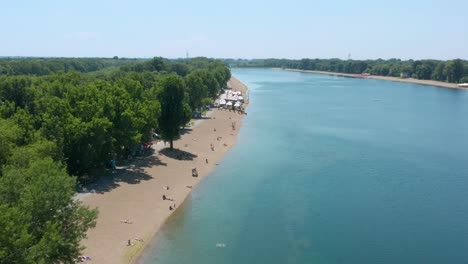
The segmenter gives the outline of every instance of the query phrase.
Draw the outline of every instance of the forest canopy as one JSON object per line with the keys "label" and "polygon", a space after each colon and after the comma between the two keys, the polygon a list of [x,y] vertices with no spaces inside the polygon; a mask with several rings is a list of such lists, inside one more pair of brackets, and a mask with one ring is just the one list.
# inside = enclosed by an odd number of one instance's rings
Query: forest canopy
{"label": "forest canopy", "polygon": [[155,131],[161,134],[163,139],[171,142],[179,137],[179,128],[189,122],[193,112],[198,112],[220,92],[231,76],[229,68],[221,61],[204,58],[173,60],[154,58],[149,60],[84,58],[5,58],[0,61],[0,263],[74,263],[81,251],[80,240],[86,236],[87,230],[95,225],[98,212],[85,206],[74,198],[77,185],[96,179],[99,175],[106,177],[106,169],[111,161],[128,159],[136,155],[143,144],[150,141]]}

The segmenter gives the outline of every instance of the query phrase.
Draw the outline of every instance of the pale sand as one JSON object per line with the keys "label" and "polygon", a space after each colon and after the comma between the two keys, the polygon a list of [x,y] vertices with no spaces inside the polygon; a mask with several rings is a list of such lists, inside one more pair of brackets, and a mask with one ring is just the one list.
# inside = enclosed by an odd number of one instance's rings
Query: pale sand
{"label": "pale sand", "polygon": [[[209,111],[208,118],[194,124],[191,129],[178,140],[174,142],[174,148],[196,155],[196,157],[180,160],[173,158],[164,150],[149,157],[142,159],[131,169],[121,169],[107,179],[102,180],[93,186],[89,186],[89,190],[94,188],[97,192],[80,196],[84,203],[92,208],[99,207],[99,215],[96,228],[89,230],[87,239],[81,242],[86,248],[82,254],[93,259],[86,263],[112,264],[133,262],[149,240],[154,236],[165,221],[175,210],[170,211],[169,206],[175,204],[178,208],[188,196],[192,189],[186,186],[196,186],[222,159],[226,152],[236,144],[238,134],[244,115],[233,111],[213,109]],[[245,94],[247,87],[233,77],[229,82],[234,91],[240,90]],[[191,170],[195,166],[197,169],[199,177],[192,177]],[[163,194],[175,201],[162,201]],[[164,148],[164,144],[160,143],[155,148]],[[129,238],[134,245],[127,246]],[[232,122],[236,122],[235,130],[232,129]],[[132,224],[120,222],[128,219]],[[144,240],[144,242],[136,241],[135,238]],[[169,186],[170,190],[164,190],[165,186]],[[211,150],[211,143],[214,147],[214,151]],[[219,141],[216,137],[222,137]]]}
{"label": "pale sand", "polygon": [[[404,78],[394,77],[382,76],[372,75],[366,76],[362,76],[358,74],[352,74],[332,72],[322,71],[303,70],[295,69],[284,69],[284,70],[300,72],[307,72],[314,73],[331,75],[347,77],[356,78],[362,78],[379,79],[383,80],[399,82],[414,83],[424,85],[435,86],[439,87],[456,89],[467,90],[468,88],[459,87],[457,84],[437,81],[429,80],[422,80],[411,78]],[[282,68],[280,68],[273,68],[278,70]]]}

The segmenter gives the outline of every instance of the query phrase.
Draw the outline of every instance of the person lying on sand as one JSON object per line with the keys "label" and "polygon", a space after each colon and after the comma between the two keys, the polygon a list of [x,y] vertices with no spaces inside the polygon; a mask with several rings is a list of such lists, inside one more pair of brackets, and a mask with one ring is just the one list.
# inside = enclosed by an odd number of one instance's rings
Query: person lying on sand
{"label": "person lying on sand", "polygon": [[87,256],[81,256],[78,258],[79,262],[86,262],[91,260],[91,258]]}
{"label": "person lying on sand", "polygon": [[133,222],[128,219],[124,219],[126,220],[122,220],[119,222],[126,224],[133,224]]}
{"label": "person lying on sand", "polygon": [[192,188],[193,187],[189,185],[185,186],[188,188]]}
{"label": "person lying on sand", "polygon": [[164,200],[173,201],[175,200],[172,198],[170,198],[164,195],[162,195],[162,199]]}
{"label": "person lying on sand", "polygon": [[144,240],[140,238],[136,238],[133,240],[140,242],[144,242]]}

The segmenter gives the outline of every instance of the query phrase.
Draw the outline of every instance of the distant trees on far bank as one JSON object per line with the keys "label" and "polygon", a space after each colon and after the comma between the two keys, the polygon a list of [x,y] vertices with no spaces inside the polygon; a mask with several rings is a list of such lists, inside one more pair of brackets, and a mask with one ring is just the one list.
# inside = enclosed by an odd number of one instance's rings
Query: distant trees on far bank
{"label": "distant trees on far bank", "polygon": [[306,70],[324,71],[355,74],[368,73],[374,75],[397,77],[410,77],[423,80],[433,80],[454,83],[464,83],[468,82],[468,61],[459,59],[446,61],[434,60],[413,60],[403,61],[399,59],[394,59],[384,60],[380,59],[376,60],[352,60],[330,59],[309,59],[305,58],[300,60],[276,59],[264,59],[242,60],[226,59],[225,62],[232,67],[264,67],[287,68]]}

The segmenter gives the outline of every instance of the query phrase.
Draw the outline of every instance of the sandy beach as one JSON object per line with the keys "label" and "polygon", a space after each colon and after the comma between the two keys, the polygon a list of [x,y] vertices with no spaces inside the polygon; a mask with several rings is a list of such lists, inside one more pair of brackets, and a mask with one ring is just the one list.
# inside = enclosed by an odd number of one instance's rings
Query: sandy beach
{"label": "sandy beach", "polygon": [[[92,258],[87,263],[111,264],[120,263],[131,263],[156,233],[170,215],[176,211],[183,202],[190,194],[192,189],[221,161],[223,157],[236,143],[242,119],[246,115],[227,110],[211,109],[202,120],[198,120],[189,128],[184,131],[181,139],[174,142],[175,152],[165,148],[164,143],[160,142],[153,146],[155,153],[150,156],[137,160],[134,165],[125,168],[119,167],[114,173],[94,184],[86,187],[90,192],[78,195],[88,207],[100,209],[96,227],[88,232],[88,238],[82,241],[82,245],[86,247],[82,255]],[[247,87],[233,77],[227,84],[235,91],[241,91],[245,94]],[[192,168],[196,168],[198,172],[198,177],[192,177]],[[163,194],[170,200],[162,200]],[[175,210],[170,210],[169,206],[175,206]],[[131,246],[127,246],[130,239]]]}
{"label": "sandy beach", "polygon": [[[379,79],[383,80],[399,82],[414,83],[424,85],[435,86],[439,87],[456,89],[467,90],[468,88],[464,88],[460,87],[456,84],[430,80],[422,80],[411,78],[403,78],[383,76],[370,75],[368,76],[363,76],[356,74],[339,73],[335,72],[317,71],[308,70],[290,69],[288,68],[283,70],[302,72],[307,72],[314,73],[331,75],[347,77],[356,78],[360,78]],[[281,68],[273,68],[277,70],[281,70]]]}

